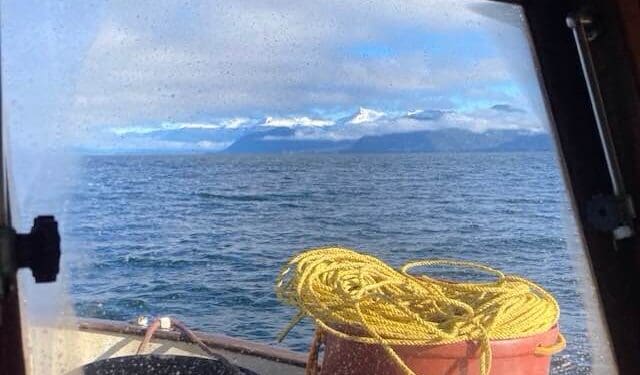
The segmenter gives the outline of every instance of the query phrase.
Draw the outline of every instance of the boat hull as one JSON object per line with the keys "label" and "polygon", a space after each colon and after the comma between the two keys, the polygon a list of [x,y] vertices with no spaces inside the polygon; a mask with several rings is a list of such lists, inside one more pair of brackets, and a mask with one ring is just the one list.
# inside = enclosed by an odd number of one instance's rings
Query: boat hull
{"label": "boat hull", "polygon": [[[35,325],[29,328],[28,344],[31,354],[31,364],[30,369],[32,374],[79,374],[82,366],[99,360],[134,355],[144,336],[146,328],[123,322],[95,319],[80,318],[74,322],[53,328],[41,325]],[[214,352],[227,358],[231,363],[255,372],[260,375],[303,375],[307,355],[268,345],[216,334],[195,333]],[[173,331],[158,330],[146,348],[145,354],[173,355],[208,357],[197,345],[187,341],[179,332]]]}

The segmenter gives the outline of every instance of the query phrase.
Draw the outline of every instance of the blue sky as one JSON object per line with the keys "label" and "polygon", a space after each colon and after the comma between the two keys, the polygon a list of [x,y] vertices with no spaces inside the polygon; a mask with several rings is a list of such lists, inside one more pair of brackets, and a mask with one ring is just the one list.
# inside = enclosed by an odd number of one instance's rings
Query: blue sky
{"label": "blue sky", "polygon": [[[308,2],[251,0],[241,1],[75,1],[65,2],[28,0],[3,2],[3,68],[8,118],[15,144],[32,142],[71,148],[79,146],[114,147],[128,141],[114,135],[113,129],[161,128],[171,124],[224,124],[241,117],[250,119],[308,117],[322,121],[347,116],[362,107],[396,115],[416,110],[445,110],[453,113],[442,126],[468,127],[477,130],[493,127],[521,128],[539,130],[545,126],[545,117],[519,10],[515,6],[477,1],[424,0],[384,1],[329,0]],[[506,117],[494,105],[507,105],[524,110]],[[386,122],[379,128],[389,132],[397,125]],[[127,147],[145,146],[139,138]]]}

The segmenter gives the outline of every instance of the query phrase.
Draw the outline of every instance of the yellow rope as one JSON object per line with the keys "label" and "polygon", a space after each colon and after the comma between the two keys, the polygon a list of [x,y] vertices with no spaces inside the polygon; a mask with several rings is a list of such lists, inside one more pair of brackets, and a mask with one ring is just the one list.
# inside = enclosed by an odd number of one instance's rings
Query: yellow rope
{"label": "yellow rope", "polygon": [[[305,251],[294,257],[283,267],[276,281],[276,293],[281,300],[298,308],[300,313],[285,331],[285,335],[303,316],[310,316],[320,329],[341,338],[357,342],[381,345],[388,354],[407,375],[415,375],[393,349],[393,345],[441,345],[471,340],[480,344],[480,364],[483,375],[488,374],[491,366],[491,353],[490,340],[512,339],[544,333],[558,323],[559,307],[555,299],[542,288],[523,278],[507,275],[486,266],[470,262],[447,260],[426,260],[409,263],[396,270],[375,257],[338,247],[328,247]],[[435,265],[472,268],[495,275],[496,281],[479,283],[457,282],[437,279],[423,275],[412,276],[408,271],[414,267]],[[564,342],[562,338],[561,347],[553,348],[556,352],[562,349]],[[539,354],[549,355],[554,353],[543,351]]]}

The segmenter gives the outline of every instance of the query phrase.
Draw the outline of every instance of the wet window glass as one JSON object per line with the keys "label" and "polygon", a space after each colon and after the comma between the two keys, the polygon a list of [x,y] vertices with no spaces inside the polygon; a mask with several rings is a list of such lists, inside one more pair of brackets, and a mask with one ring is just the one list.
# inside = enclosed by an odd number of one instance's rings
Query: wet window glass
{"label": "wet window glass", "polygon": [[[596,295],[559,168],[522,11],[518,6],[486,1],[211,1],[89,1],[76,3],[9,1],[2,4],[2,74],[14,224],[23,233],[38,214],[56,214],[64,243],[59,283],[37,286],[26,271],[21,275],[30,369],[36,374],[65,373],[94,361],[134,354],[141,337],[113,328],[132,323],[142,335],[156,317],[169,316],[192,331],[224,335],[241,340],[265,355],[254,357],[222,351],[233,363],[261,374],[304,373],[300,365],[314,338],[314,320],[305,317],[279,342],[275,342],[298,312],[276,295],[276,277],[291,257],[313,247],[340,246],[375,256],[395,269],[412,260],[445,258],[484,264],[510,275],[522,276],[547,290],[560,304],[559,326],[568,344],[552,358],[552,374],[613,374],[606,332],[601,324]],[[410,271],[460,281],[495,281],[495,274],[442,264]],[[195,354],[199,349],[172,341],[167,329],[161,345],[152,340],[146,349],[158,354]],[[317,361],[330,357],[326,344]],[[464,308],[448,305],[456,315]]]}

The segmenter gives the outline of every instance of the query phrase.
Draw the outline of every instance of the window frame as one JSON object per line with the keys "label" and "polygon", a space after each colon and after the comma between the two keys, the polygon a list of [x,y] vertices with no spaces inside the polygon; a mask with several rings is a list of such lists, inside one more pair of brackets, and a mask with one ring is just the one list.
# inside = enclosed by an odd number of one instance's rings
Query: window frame
{"label": "window frame", "polygon": [[[567,188],[570,194],[573,210],[595,281],[611,341],[619,373],[623,374],[640,373],[640,302],[637,293],[640,287],[640,242],[637,235],[621,241],[614,241],[611,233],[600,232],[587,223],[587,204],[595,196],[613,194],[605,159],[574,40],[565,22],[567,16],[582,9],[589,9],[594,16],[602,33],[590,45],[599,80],[617,156],[620,161],[623,179],[634,202],[640,202],[640,188],[634,175],[638,174],[640,151],[640,134],[632,130],[640,128],[640,106],[637,77],[633,76],[629,48],[638,46],[626,46],[621,20],[624,16],[627,25],[640,25],[640,13],[623,12],[621,6],[625,0],[591,0],[581,1],[532,0],[522,2],[528,23],[533,48],[551,119],[550,123]],[[626,30],[627,33],[640,33],[640,27],[636,26],[636,30]],[[635,231],[639,234],[639,226],[635,223]]]}
{"label": "window frame", "polygon": [[[620,10],[627,0],[485,0],[522,6],[527,22],[535,61],[546,98],[551,127],[566,184],[569,190],[576,219],[595,278],[614,349],[619,373],[640,373],[640,300],[635,292],[640,285],[640,243],[638,236],[615,244],[608,233],[599,232],[585,224],[585,205],[596,194],[609,194],[611,189],[604,157],[574,42],[565,22],[567,15],[585,6],[596,7],[607,32],[593,46],[598,59],[597,66],[607,73],[603,90],[608,112],[612,115],[612,131],[622,165],[624,180],[631,184],[628,190],[636,202],[640,201],[640,183],[634,184],[634,175],[640,172],[640,151],[635,145],[640,145],[640,132],[633,133],[634,128],[640,129],[638,81],[629,80],[633,75],[629,55],[630,46],[626,45],[620,19],[628,25],[640,25],[640,13],[625,14]],[[17,286],[14,274],[7,276],[6,281],[11,285],[0,304],[0,359],[4,373],[25,374],[25,367]],[[11,227],[6,190],[7,182],[5,170],[5,148],[0,146],[0,227]],[[640,26],[634,30],[640,34]],[[2,136],[0,121],[0,141]]]}

